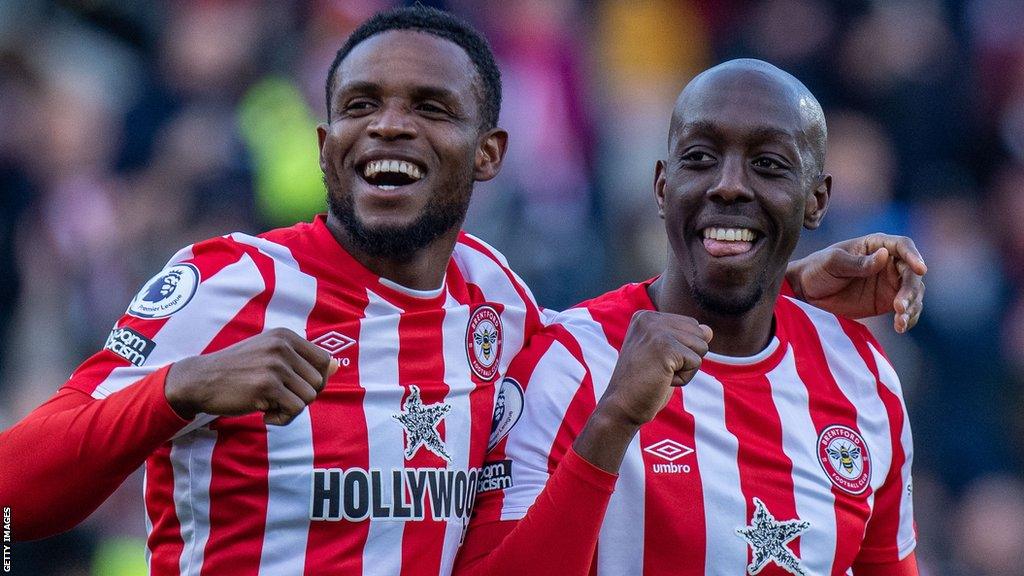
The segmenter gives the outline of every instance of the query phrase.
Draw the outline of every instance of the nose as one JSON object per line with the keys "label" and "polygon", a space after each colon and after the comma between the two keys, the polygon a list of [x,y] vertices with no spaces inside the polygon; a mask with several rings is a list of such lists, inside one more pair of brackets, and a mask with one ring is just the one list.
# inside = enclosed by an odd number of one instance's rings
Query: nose
{"label": "nose", "polygon": [[387,140],[411,139],[417,136],[416,126],[409,109],[403,103],[391,103],[385,102],[373,117],[367,128],[371,137]]}
{"label": "nose", "polygon": [[721,170],[715,183],[708,192],[709,197],[714,201],[728,204],[739,202],[749,201],[753,199],[753,194],[747,182],[747,173],[745,169],[745,161],[741,156],[726,156],[723,161]]}

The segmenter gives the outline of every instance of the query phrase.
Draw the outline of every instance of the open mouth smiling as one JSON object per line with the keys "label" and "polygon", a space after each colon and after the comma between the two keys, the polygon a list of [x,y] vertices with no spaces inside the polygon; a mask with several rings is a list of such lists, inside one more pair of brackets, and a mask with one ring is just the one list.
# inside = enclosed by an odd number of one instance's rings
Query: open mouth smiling
{"label": "open mouth smiling", "polygon": [[708,227],[701,230],[702,242],[705,249],[712,257],[724,257],[741,255],[750,252],[754,247],[761,236],[759,232],[752,229],[740,227]]}
{"label": "open mouth smiling", "polygon": [[388,191],[416,183],[423,178],[425,170],[419,166],[409,161],[394,159],[380,159],[367,161],[359,172],[365,182],[382,190]]}

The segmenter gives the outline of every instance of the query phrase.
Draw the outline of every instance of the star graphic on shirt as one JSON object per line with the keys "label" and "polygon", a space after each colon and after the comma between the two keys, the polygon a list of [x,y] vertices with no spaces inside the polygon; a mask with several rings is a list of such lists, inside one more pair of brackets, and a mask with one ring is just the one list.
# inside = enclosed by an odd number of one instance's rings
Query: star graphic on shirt
{"label": "star graphic on shirt", "polygon": [[800,559],[785,545],[810,528],[810,522],[797,520],[779,521],[769,512],[762,501],[755,497],[753,501],[755,505],[755,511],[750,525],[735,531],[749,543],[752,550],[752,562],[747,568],[748,575],[756,575],[771,561],[792,574],[799,576],[807,576],[800,562]]}
{"label": "star graphic on shirt", "polygon": [[452,461],[451,456],[447,453],[445,445],[436,427],[450,410],[452,405],[441,403],[426,405],[422,403],[420,389],[413,384],[410,388],[410,393],[404,403],[402,412],[391,416],[405,428],[407,444],[404,456],[409,459],[415,455],[422,445],[448,462]]}

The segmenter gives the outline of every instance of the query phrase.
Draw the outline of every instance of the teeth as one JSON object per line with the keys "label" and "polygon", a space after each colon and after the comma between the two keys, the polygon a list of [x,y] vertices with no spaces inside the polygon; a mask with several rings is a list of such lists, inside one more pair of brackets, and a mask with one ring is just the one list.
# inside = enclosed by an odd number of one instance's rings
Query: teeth
{"label": "teeth", "polygon": [[364,177],[369,178],[383,172],[388,173],[397,173],[404,174],[416,180],[422,179],[422,174],[418,166],[409,162],[398,160],[376,160],[368,162],[364,168]]}
{"label": "teeth", "polygon": [[706,239],[712,239],[722,241],[737,241],[752,242],[755,238],[755,234],[752,230],[744,228],[705,228],[702,235]]}

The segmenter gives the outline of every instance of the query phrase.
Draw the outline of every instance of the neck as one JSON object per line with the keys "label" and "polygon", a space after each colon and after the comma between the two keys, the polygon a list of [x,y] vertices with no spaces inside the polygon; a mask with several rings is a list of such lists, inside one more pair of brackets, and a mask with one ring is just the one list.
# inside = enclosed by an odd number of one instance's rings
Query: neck
{"label": "neck", "polygon": [[781,286],[781,280],[772,283],[759,300],[750,310],[739,314],[724,314],[703,308],[695,298],[688,283],[679,271],[670,266],[648,289],[651,299],[658,311],[693,317],[700,322],[711,327],[714,333],[709,349],[716,354],[739,357],[752,356],[763,350],[770,342],[774,334],[774,308]]}
{"label": "neck", "polygon": [[328,212],[326,225],[340,245],[358,262],[373,273],[405,287],[416,290],[433,290],[441,287],[461,226],[455,226],[428,245],[401,259],[374,256],[358,248],[345,228],[333,214]]}

